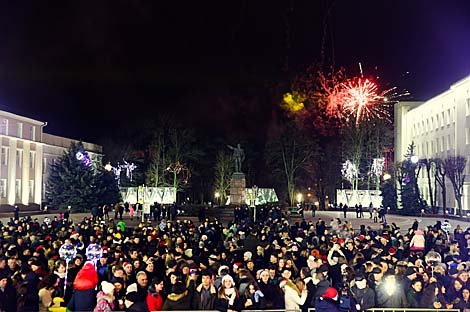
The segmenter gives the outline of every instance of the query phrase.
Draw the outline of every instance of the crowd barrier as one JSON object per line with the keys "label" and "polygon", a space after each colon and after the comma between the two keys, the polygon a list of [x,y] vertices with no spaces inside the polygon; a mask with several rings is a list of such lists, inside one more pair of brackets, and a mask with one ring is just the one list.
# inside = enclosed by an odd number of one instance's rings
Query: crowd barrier
{"label": "crowd barrier", "polygon": [[[446,308],[438,309],[412,308],[374,308],[366,310],[368,312],[442,312],[460,312],[460,309],[444,309]],[[297,312],[300,310],[292,310],[281,309],[277,310],[242,310],[242,312]],[[195,312],[221,312],[217,310],[173,310],[173,312],[190,312],[188,311]],[[307,312],[314,312],[316,308],[309,308]],[[90,311],[72,311],[75,312],[92,312]],[[126,312],[124,311],[114,311],[117,312]],[[166,311],[161,311],[164,312]]]}

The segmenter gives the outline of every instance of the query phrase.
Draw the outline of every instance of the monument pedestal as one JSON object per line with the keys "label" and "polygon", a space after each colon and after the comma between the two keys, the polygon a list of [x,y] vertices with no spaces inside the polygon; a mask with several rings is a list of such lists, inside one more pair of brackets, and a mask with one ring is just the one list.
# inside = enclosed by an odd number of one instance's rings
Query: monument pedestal
{"label": "monument pedestal", "polygon": [[236,205],[241,205],[246,203],[245,198],[246,200],[246,182],[244,173],[234,172],[231,179],[230,192],[230,203]]}

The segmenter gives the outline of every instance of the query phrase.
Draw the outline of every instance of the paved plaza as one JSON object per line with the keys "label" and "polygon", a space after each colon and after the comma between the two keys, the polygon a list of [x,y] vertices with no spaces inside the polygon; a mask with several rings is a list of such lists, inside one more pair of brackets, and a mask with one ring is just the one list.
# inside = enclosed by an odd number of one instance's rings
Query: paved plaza
{"label": "paved plaza", "polygon": [[[459,223],[465,231],[466,227],[470,227],[470,218],[456,219],[448,219],[444,218],[420,216],[416,217],[404,216],[389,214],[386,217],[388,223],[394,223],[402,229],[407,229],[411,226],[415,219],[417,219],[421,228],[429,225],[433,225],[438,221],[448,220],[453,230]],[[320,218],[325,221],[328,226],[333,218],[339,218],[344,222],[343,213],[338,211],[317,211],[314,218],[312,217],[311,212],[307,211],[304,216],[307,221],[312,221],[316,222]],[[357,229],[363,224],[367,226],[370,226],[374,229],[381,227],[379,223],[374,223],[372,219],[369,218],[369,212],[364,212],[364,218],[356,218],[356,213],[352,211],[347,213],[347,221],[352,224],[352,228]],[[58,215],[58,211],[46,214],[36,214],[32,215],[32,219],[37,218],[42,223],[45,217],[52,218]],[[72,213],[71,218],[75,221],[80,221],[85,217],[91,217],[91,213]],[[135,226],[139,224],[140,219],[135,217],[131,221],[128,215],[124,215],[124,220],[128,226]],[[196,223],[198,222],[198,218],[195,216],[180,216],[179,219],[189,219]],[[0,220],[5,224],[10,218],[5,213],[1,213]],[[226,223],[230,221],[228,217],[223,217],[222,222]],[[294,217],[293,221],[301,220]],[[20,217],[23,217],[27,214],[23,213]],[[113,212],[109,214],[113,217]],[[13,211],[10,216],[13,217]],[[152,224],[157,225],[154,221]],[[210,208],[214,210],[218,208]]]}

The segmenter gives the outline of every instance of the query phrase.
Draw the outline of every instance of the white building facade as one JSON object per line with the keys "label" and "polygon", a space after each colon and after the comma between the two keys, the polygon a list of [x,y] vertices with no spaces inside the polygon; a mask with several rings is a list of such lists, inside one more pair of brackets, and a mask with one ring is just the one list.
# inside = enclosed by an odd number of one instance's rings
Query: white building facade
{"label": "white building facade", "polygon": [[[409,145],[414,141],[415,147],[415,155],[422,159],[439,158],[444,159],[450,156],[464,156],[467,160],[467,166],[464,172],[467,176],[463,190],[462,207],[464,217],[470,213],[470,180],[468,176],[470,172],[470,76],[450,86],[450,89],[436,96],[425,102],[400,102],[395,107],[395,162],[403,161]],[[428,182],[426,172],[422,168],[418,182],[421,193],[425,200],[430,204]],[[447,200],[446,207],[450,208],[450,213],[455,213],[456,204],[453,189],[450,181],[446,178]],[[436,205],[443,208],[441,188],[437,185],[437,197]],[[433,189],[435,184],[433,175],[431,179]]]}
{"label": "white building facade", "polygon": [[[47,123],[39,121],[4,111],[0,111],[0,205],[40,205],[44,200],[46,182],[50,165],[69,147],[71,143],[77,141],[44,133],[43,130]],[[85,148],[89,153],[93,161],[101,163],[102,146],[88,143],[83,143]]]}

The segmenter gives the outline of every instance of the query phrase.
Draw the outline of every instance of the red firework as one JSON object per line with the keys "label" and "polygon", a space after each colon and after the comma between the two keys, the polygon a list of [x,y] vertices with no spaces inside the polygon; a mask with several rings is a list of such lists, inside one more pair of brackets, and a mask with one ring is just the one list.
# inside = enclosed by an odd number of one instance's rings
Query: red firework
{"label": "red firework", "polygon": [[389,119],[389,114],[387,110],[387,99],[385,95],[392,90],[379,93],[377,84],[365,78],[354,78],[346,81],[341,84],[340,91],[336,97],[336,101],[340,103],[342,114],[347,120],[353,119],[357,125],[363,121],[368,121],[374,118],[381,119]]}

